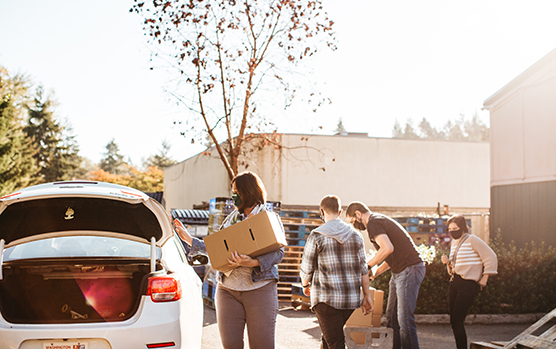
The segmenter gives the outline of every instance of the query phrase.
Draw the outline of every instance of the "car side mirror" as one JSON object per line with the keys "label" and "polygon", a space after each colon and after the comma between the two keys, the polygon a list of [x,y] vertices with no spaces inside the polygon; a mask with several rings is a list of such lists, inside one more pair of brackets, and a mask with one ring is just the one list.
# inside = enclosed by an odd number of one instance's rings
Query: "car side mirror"
{"label": "car side mirror", "polygon": [[203,254],[198,254],[190,257],[193,265],[204,265],[208,264],[209,260],[207,256]]}

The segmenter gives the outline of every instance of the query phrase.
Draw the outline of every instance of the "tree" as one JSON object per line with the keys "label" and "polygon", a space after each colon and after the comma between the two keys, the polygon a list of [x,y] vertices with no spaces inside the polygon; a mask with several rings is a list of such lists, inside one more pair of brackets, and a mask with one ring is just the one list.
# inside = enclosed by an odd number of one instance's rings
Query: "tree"
{"label": "tree", "polygon": [[148,167],[145,171],[141,171],[129,166],[129,170],[130,174],[115,174],[99,169],[89,173],[89,179],[95,181],[99,181],[118,184],[131,187],[146,192],[156,192],[163,191],[163,171],[156,167]]}
{"label": "tree", "polygon": [[337,125],[335,132],[336,135],[347,135],[347,131],[345,129],[343,125],[342,119],[340,118]]}
{"label": "tree", "polygon": [[419,128],[420,132],[423,136],[423,138],[430,139],[444,139],[445,137],[444,133],[442,131],[438,131],[430,124],[426,118],[423,118],[419,125]]}
{"label": "tree", "polygon": [[415,132],[415,131],[413,127],[411,119],[407,121],[404,131],[404,138],[413,139],[417,139],[421,137]]}
{"label": "tree", "polygon": [[17,115],[17,109],[11,96],[17,96],[22,90],[17,91],[12,89],[13,85],[8,75],[6,70],[0,67],[0,196],[3,196],[16,190],[37,183],[37,174],[38,169],[33,158],[34,151],[29,140],[25,136],[20,118]]}
{"label": "tree", "polygon": [[488,141],[490,138],[490,130],[488,126],[479,119],[479,118],[476,112],[470,121],[464,121],[464,130],[467,135],[467,138],[471,141]]}
{"label": "tree", "polygon": [[461,114],[458,118],[449,121],[439,130],[432,126],[426,118],[423,118],[419,125],[419,130],[417,133],[412,125],[411,119],[407,121],[404,130],[396,119],[392,133],[393,138],[418,139],[437,139],[461,141],[489,141],[489,126],[482,122],[476,112],[470,120],[466,120],[465,115]]}
{"label": "tree", "polygon": [[[287,108],[300,93],[303,74],[295,75],[290,67],[300,65],[302,60],[315,54],[323,36],[328,47],[335,49],[332,28],[333,23],[323,9],[321,0],[308,1],[298,0],[227,0],[188,1],[184,0],[152,0],[148,5],[145,1],[136,0],[135,4],[131,10],[144,15],[144,30],[150,37],[150,42],[158,47],[162,54],[168,53],[168,61],[181,75],[180,83],[187,88],[184,92],[172,91],[172,95],[195,115],[202,127],[194,122],[190,124],[196,138],[203,141],[203,135],[208,134],[231,179],[237,174],[243,147],[247,134],[267,132],[272,126],[268,110],[279,101],[277,91],[281,91],[284,99],[283,105]],[[306,101],[318,107],[325,101],[311,90]],[[266,110],[264,115],[259,110]]]}
{"label": "tree", "polygon": [[54,104],[50,96],[45,97],[43,88],[40,85],[37,89],[33,102],[26,106],[28,113],[27,124],[24,129],[28,137],[33,140],[33,144],[36,151],[34,156],[43,182],[50,182],[64,180],[71,180],[84,171],[80,170],[82,159],[79,155],[79,148],[75,140],[75,136],[70,134],[71,128],[62,126],[55,118],[52,110]]}
{"label": "tree", "polygon": [[393,128],[392,135],[393,138],[404,138],[404,133],[398,121],[399,120],[396,120]]}
{"label": "tree", "polygon": [[99,165],[100,169],[101,169],[112,174],[118,175],[120,174],[129,173],[126,167],[126,163],[124,160],[124,156],[120,154],[118,146],[113,138],[106,146],[107,151],[104,154],[104,158],[100,161]]}
{"label": "tree", "polygon": [[170,158],[168,154],[170,150],[170,145],[165,139],[162,143],[162,148],[159,153],[160,154],[150,156],[143,164],[144,168],[151,167],[156,167],[160,169],[163,169],[172,165],[176,163],[176,161]]}

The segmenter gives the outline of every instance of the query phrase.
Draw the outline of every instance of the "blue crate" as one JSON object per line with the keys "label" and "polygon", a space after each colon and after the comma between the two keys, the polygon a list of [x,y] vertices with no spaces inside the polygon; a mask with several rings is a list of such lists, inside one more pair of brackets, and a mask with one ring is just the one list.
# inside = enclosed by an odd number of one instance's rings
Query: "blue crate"
{"label": "blue crate", "polygon": [[320,218],[320,213],[317,211],[310,211],[290,210],[282,210],[280,213],[281,216],[287,218],[316,218],[316,219]]}
{"label": "blue crate", "polygon": [[203,297],[214,300],[216,288],[213,284],[213,283],[207,280],[206,279],[203,283],[203,289],[202,287],[203,293]]}
{"label": "blue crate", "polygon": [[415,233],[419,232],[419,227],[417,226],[407,226],[406,228],[407,232],[415,232]]}
{"label": "blue crate", "polygon": [[411,218],[407,218],[407,223],[412,224],[419,224],[419,218],[415,217],[409,217]]}

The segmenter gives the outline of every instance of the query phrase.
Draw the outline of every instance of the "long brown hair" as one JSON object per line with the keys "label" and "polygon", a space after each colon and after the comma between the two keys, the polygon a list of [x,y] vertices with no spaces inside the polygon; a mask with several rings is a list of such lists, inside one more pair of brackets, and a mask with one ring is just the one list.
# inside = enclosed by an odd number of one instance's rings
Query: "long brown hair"
{"label": "long brown hair", "polygon": [[252,207],[258,204],[265,204],[266,200],[266,192],[265,187],[263,183],[259,177],[255,173],[248,171],[239,174],[232,179],[232,186],[235,182],[236,189],[238,193],[242,200],[242,204],[238,208],[241,212],[245,208]]}

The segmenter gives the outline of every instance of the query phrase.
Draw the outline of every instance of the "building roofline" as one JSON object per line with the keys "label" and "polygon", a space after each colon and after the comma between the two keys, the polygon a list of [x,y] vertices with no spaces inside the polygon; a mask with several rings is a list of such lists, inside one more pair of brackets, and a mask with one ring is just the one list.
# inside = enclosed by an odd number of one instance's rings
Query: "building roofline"
{"label": "building roofline", "polygon": [[556,61],[556,47],[520,74],[497,91],[483,102],[484,109],[489,109],[500,99],[505,95],[516,89],[528,79],[545,68],[549,63]]}

